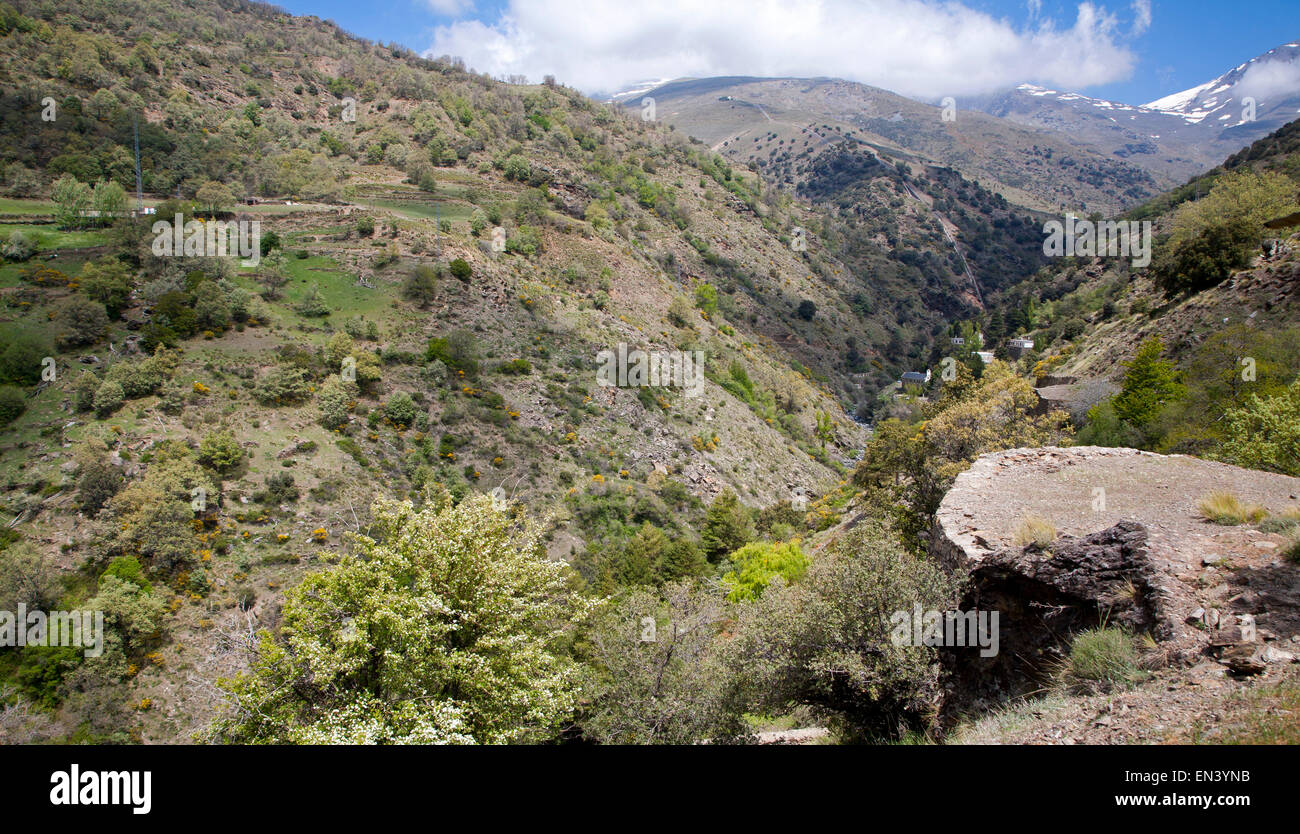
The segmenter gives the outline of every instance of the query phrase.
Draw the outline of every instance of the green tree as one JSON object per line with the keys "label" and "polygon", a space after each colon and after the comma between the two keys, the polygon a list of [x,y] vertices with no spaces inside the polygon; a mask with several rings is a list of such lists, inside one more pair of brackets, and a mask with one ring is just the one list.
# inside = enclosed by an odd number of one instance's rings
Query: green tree
{"label": "green tree", "polygon": [[193,307],[198,327],[204,330],[220,333],[230,326],[231,318],[231,309],[226,295],[219,286],[210,281],[202,281],[195,290]]}
{"label": "green tree", "polygon": [[7,426],[24,413],[27,407],[26,399],[21,389],[8,385],[0,385],[0,426]]}
{"label": "green tree", "polygon": [[53,353],[53,347],[47,334],[39,329],[22,329],[9,325],[0,330],[0,382],[23,385],[40,382],[43,358]]}
{"label": "green tree", "polygon": [[734,567],[723,577],[723,581],[730,589],[728,600],[739,602],[756,599],[761,596],[775,578],[780,577],[786,585],[796,582],[802,578],[810,562],[800,548],[798,540],[784,543],[752,542],[731,553],[729,558]]}
{"label": "green tree", "polygon": [[754,535],[751,518],[748,509],[741,504],[736,494],[731,489],[724,489],[715,499],[707,511],[701,536],[701,547],[710,562],[717,562],[724,556],[738,549],[752,539]]}
{"label": "green tree", "polygon": [[708,566],[707,559],[697,543],[690,539],[682,538],[670,542],[663,552],[661,561],[660,574],[663,580],[670,581],[702,576],[706,573]]}
{"label": "green tree", "polygon": [[1182,292],[1196,292],[1219,284],[1234,272],[1248,266],[1259,245],[1261,234],[1243,218],[1217,222],[1199,232],[1195,237],[1167,245],[1157,252],[1153,262],[1152,278],[1168,297]]}
{"label": "green tree", "polygon": [[346,425],[349,419],[349,411],[358,394],[356,383],[342,380],[338,375],[330,375],[323,383],[317,397],[317,404],[319,411],[319,422],[327,429],[334,430]]}
{"label": "green tree", "polygon": [[106,258],[95,261],[87,261],[82,267],[77,278],[81,291],[92,300],[102,304],[110,319],[119,319],[129,300],[132,288],[131,271],[125,264],[115,258]]}
{"label": "green tree", "polygon": [[209,473],[200,467],[183,444],[168,440],[155,448],[153,457],[143,476],[130,482],[110,500],[100,515],[102,536],[98,546],[98,555],[104,562],[123,555],[134,555],[144,560],[153,570],[170,572],[192,564],[200,547],[194,524],[196,513],[205,513],[216,508],[219,493]]}
{"label": "green tree", "polygon": [[94,344],[102,339],[109,325],[109,320],[103,304],[81,295],[67,297],[59,306],[55,316],[55,325],[56,339],[61,347],[76,347]]}
{"label": "green tree", "polygon": [[526,181],[530,175],[531,167],[527,159],[518,154],[514,154],[506,159],[503,166],[503,170],[505,177],[509,180]]}
{"label": "green tree", "polygon": [[1223,459],[1241,466],[1300,477],[1300,377],[1287,390],[1274,396],[1252,395],[1243,407],[1229,411],[1225,416],[1227,438],[1222,451]]}
{"label": "green tree", "polygon": [[208,215],[214,217],[220,214],[235,203],[235,197],[227,186],[219,182],[208,180],[199,187],[196,193],[196,200],[207,211]]}
{"label": "green tree", "polygon": [[1198,200],[1185,202],[1178,210],[1173,221],[1170,242],[1176,244],[1196,238],[1206,229],[1219,225],[1230,225],[1237,221],[1254,230],[1258,241],[1263,237],[1265,222],[1298,210],[1295,182],[1285,175],[1271,171],[1256,171],[1248,166],[1218,177],[1207,195]]}
{"label": "green tree", "polygon": [[425,308],[437,298],[437,280],[440,272],[433,266],[426,264],[419,264],[414,267],[409,274],[402,290],[403,297],[414,303],[421,308]]}
{"label": "green tree", "polygon": [[1155,255],[1153,277],[1169,296],[1184,291],[1196,291],[1218,284],[1234,271],[1246,267],[1265,235],[1264,222],[1300,210],[1294,181],[1282,173],[1242,168],[1219,177],[1205,197],[1184,203],[1175,215],[1170,236]]}
{"label": "green tree", "polygon": [[272,301],[278,299],[284,286],[289,283],[290,275],[282,253],[277,251],[273,254],[265,254],[259,266],[257,279],[263,288],[261,295],[265,300]]}
{"label": "green tree", "polygon": [[104,225],[110,225],[114,218],[125,216],[127,208],[127,196],[125,190],[119,183],[110,180],[98,182],[94,187],[92,197],[93,209],[99,213],[99,224]]}
{"label": "green tree", "polygon": [[27,542],[18,542],[0,551],[0,610],[14,613],[20,603],[34,609],[48,609],[57,603],[61,590],[59,571],[53,561],[45,558],[37,549]]}
{"label": "green tree", "polygon": [[78,502],[82,510],[93,517],[122,487],[124,480],[120,469],[101,456],[95,456],[80,467],[77,484],[78,492]]}
{"label": "green tree", "polygon": [[729,611],[715,584],[683,580],[664,587],[663,596],[647,588],[637,588],[606,603],[593,619],[580,644],[585,665],[589,705],[580,718],[584,738],[607,744],[690,744],[708,741],[715,743],[752,740],[752,731],[744,719],[744,705],[736,697],[731,675],[719,661],[717,637]]}
{"label": "green tree", "polygon": [[659,579],[661,560],[669,544],[669,540],[663,531],[646,521],[638,530],[623,546],[618,555],[615,570],[615,577],[621,585],[628,586],[657,584]]}
{"label": "green tree", "polygon": [[288,365],[282,365],[274,368],[256,381],[253,390],[253,396],[260,403],[274,406],[295,404],[310,398],[311,386],[306,372],[301,368]]}
{"label": "green tree", "polygon": [[230,695],[230,708],[217,727],[218,737],[237,743],[522,743],[552,740],[577,707],[578,664],[556,647],[566,630],[584,618],[591,607],[567,590],[569,566],[546,559],[537,525],[520,526],[486,496],[474,496],[453,507],[446,493],[430,496],[421,510],[408,502],[378,501],[373,508],[372,536],[357,536],[356,553],[341,555],[337,567],[310,574],[285,597],[278,639],[264,631],[248,674],[223,684]]}
{"label": "green tree", "polygon": [[716,313],[717,307],[717,291],[711,284],[703,283],[695,288],[695,306],[711,316]]}
{"label": "green tree", "polygon": [[76,412],[80,413],[89,411],[93,408],[95,392],[103,381],[90,370],[82,370],[73,382],[73,401]]}
{"label": "green tree", "polygon": [[329,368],[336,371],[340,369],[344,360],[348,357],[354,357],[356,352],[355,343],[352,337],[346,332],[340,331],[333,334],[324,349],[324,359]]}
{"label": "green tree", "polygon": [[163,601],[139,586],[112,574],[101,575],[96,596],[84,604],[87,609],[103,611],[106,629],[105,640],[105,653],[129,653],[139,651],[160,636],[167,610]]}
{"label": "green tree", "polygon": [[294,307],[295,311],[300,315],[309,318],[324,317],[329,315],[331,311],[318,285],[313,285],[306,295],[304,295]]}
{"label": "green tree", "polygon": [[1163,345],[1158,337],[1152,337],[1143,342],[1132,360],[1123,363],[1126,370],[1121,391],[1114,399],[1115,413],[1119,418],[1140,431],[1145,431],[1149,425],[1164,406],[1180,398],[1184,391],[1178,372],[1171,362],[1161,359]]}
{"label": "green tree", "polygon": [[231,431],[226,430],[205,434],[200,443],[198,461],[220,475],[227,475],[237,469],[244,460],[246,453]]}
{"label": "green tree", "polygon": [[927,728],[938,691],[939,671],[935,649],[896,639],[894,617],[897,612],[911,612],[918,603],[924,610],[951,611],[957,601],[959,582],[937,563],[902,547],[893,529],[867,518],[828,545],[811,564],[803,581],[790,585],[773,585],[758,599],[738,607],[731,638],[721,646],[730,676],[745,687],[743,697],[749,712],[782,712],[801,704],[851,742],[898,736],[901,730]]}
{"label": "green tree", "polygon": [[55,204],[55,216],[57,225],[63,229],[79,228],[87,223],[83,213],[91,208],[93,196],[91,187],[69,174],[64,174],[53,184],[52,199]]}
{"label": "green tree", "polygon": [[21,231],[16,230],[11,232],[4,246],[0,251],[0,256],[16,262],[21,262],[30,259],[37,249],[32,239]]}
{"label": "green tree", "polygon": [[125,399],[122,386],[118,382],[110,380],[102,383],[95,392],[93,400],[94,409],[98,417],[103,418],[108,416],[120,408]]}

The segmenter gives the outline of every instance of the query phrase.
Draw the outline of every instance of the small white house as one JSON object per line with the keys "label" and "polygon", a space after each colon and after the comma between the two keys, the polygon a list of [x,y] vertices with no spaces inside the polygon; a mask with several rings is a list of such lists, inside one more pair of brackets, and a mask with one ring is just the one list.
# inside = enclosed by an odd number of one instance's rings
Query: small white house
{"label": "small white house", "polygon": [[1014,350],[1032,350],[1034,347],[1034,340],[1022,337],[1020,338],[1014,338],[1009,341],[1009,347]]}
{"label": "small white house", "polygon": [[976,351],[975,353],[986,366],[995,360],[994,352],[990,351]]}
{"label": "small white house", "polygon": [[965,344],[965,340],[964,337],[952,337],[951,340],[952,345],[957,346],[961,346]]}

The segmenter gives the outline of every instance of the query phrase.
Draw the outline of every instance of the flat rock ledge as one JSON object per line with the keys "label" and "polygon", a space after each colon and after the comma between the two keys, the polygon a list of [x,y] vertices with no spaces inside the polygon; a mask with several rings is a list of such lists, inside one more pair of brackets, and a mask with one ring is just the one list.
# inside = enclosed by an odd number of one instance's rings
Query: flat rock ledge
{"label": "flat rock ledge", "polygon": [[[1300,506],[1300,479],[1249,470],[1184,456],[1167,456],[1134,450],[1093,447],[1019,448],[981,456],[955,483],[942,502],[931,537],[931,554],[971,576],[962,608],[1000,612],[1001,647],[995,658],[965,648],[944,653],[948,712],[981,709],[1035,690],[1061,666],[1074,633],[1104,623],[1118,624],[1154,638],[1153,663],[1186,667],[1211,656],[1236,673],[1254,673],[1271,659],[1291,660],[1300,637],[1300,568],[1280,558],[1286,539],[1248,525],[1224,526],[1208,522],[1197,510],[1201,499],[1211,492],[1230,492],[1245,504],[1260,504],[1274,514]],[[1056,527],[1057,538],[1048,545],[1016,545],[1017,530],[1029,518],[1043,519]]]}

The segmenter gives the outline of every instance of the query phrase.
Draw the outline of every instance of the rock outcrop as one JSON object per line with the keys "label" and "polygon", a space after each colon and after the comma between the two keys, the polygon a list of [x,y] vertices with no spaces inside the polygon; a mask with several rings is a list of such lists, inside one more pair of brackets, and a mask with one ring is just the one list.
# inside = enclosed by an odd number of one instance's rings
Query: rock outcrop
{"label": "rock outcrop", "polygon": [[[1278,557],[1286,538],[1245,525],[1223,526],[1208,523],[1196,507],[1209,492],[1230,492],[1247,504],[1258,504],[1277,514],[1295,508],[1300,500],[1300,480],[1182,456],[1163,456],[1129,449],[1043,447],[986,454],[958,478],[941,505],[931,540],[932,554],[971,577],[962,610],[999,611],[999,653],[991,658],[962,648],[944,653],[948,714],[991,706],[1042,687],[1067,656],[1071,639],[1078,631],[1109,622],[1152,637],[1154,661],[1183,667],[1213,657],[1237,674],[1253,674],[1268,663],[1290,660],[1300,648],[1300,569]],[[1049,544],[1016,546],[1015,533],[1029,517],[1051,522],[1059,536]]]}

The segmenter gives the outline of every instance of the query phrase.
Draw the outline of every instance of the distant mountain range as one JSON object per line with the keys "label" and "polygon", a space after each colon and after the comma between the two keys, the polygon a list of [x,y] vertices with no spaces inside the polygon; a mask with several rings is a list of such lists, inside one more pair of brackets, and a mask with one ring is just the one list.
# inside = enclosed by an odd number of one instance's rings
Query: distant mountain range
{"label": "distant mountain range", "polygon": [[733,77],[645,82],[612,98],[627,107],[636,109],[645,96],[654,97],[659,116],[733,158],[769,169],[794,185],[802,159],[845,136],[889,154],[915,155],[918,161],[950,166],[1028,208],[1112,210],[1132,205],[1209,169],[1228,156],[1300,117],[1300,42],[1291,42],[1266,52],[1203,84],[1139,106],[1026,84],[1002,93],[956,101],[957,118],[945,122],[943,102],[919,102],[869,85],[835,79]]}
{"label": "distant mountain range", "polygon": [[1205,171],[1233,153],[1300,117],[1300,43],[1288,43],[1242,64],[1210,81],[1142,105],[1130,105],[1024,84],[1009,92],[961,103],[1018,124],[1060,132],[1092,144],[1097,150],[1128,160],[1151,172],[1185,179]]}

